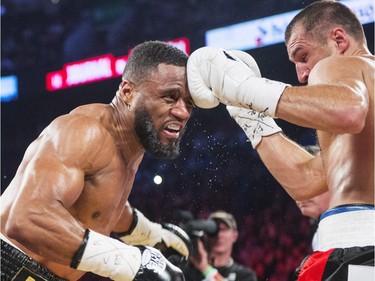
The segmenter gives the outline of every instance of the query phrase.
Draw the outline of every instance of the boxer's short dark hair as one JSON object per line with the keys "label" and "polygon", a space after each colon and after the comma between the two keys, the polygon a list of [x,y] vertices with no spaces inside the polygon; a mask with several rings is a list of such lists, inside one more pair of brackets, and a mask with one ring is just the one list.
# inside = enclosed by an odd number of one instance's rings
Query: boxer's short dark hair
{"label": "boxer's short dark hair", "polygon": [[287,45],[295,26],[302,26],[306,32],[307,35],[322,43],[326,42],[327,38],[327,31],[334,26],[338,25],[345,29],[348,34],[359,40],[364,40],[365,37],[362,25],[352,10],[343,4],[335,1],[327,0],[315,2],[307,6],[293,18],[286,28],[285,35],[285,42]]}
{"label": "boxer's short dark hair", "polygon": [[160,41],[147,41],[143,43],[138,45],[131,51],[129,56],[122,76],[123,80],[129,80],[135,83],[141,82],[145,78],[149,76],[152,72],[156,70],[159,64],[166,64],[178,66],[186,66],[187,64],[188,56],[181,50],[167,43]]}

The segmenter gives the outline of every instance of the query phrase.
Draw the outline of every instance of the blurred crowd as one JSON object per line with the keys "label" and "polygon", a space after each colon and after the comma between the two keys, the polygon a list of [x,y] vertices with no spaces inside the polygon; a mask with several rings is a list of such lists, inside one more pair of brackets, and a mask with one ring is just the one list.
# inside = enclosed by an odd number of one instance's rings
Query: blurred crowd
{"label": "blurred crowd", "polygon": [[109,52],[116,55],[125,55],[130,48],[139,43],[146,40],[169,40],[184,36],[196,41],[198,46],[204,42],[204,32],[209,29],[271,15],[272,11],[279,13],[301,8],[301,1],[289,1],[283,4],[279,1],[272,0],[247,2],[239,0],[228,1],[220,0],[205,1],[204,5],[198,0],[181,1],[165,0],[160,1],[142,0],[83,0],[79,1],[69,0],[4,0],[1,5],[2,19],[1,33],[2,45],[1,75],[13,74],[23,70],[28,67],[42,67],[51,70],[59,69],[64,63],[104,54]]}
{"label": "blurred crowd", "polygon": [[[252,269],[256,272],[258,281],[290,281],[295,271],[307,254],[312,252],[311,245],[312,229],[307,218],[302,216],[290,199],[285,196],[281,190],[274,191],[275,198],[270,198],[270,206],[259,207],[256,213],[240,214],[235,208],[235,202],[232,202],[232,209],[237,215],[240,236],[234,246],[232,257],[235,261]],[[145,204],[139,204],[147,208],[147,214],[151,219],[155,215],[162,218],[158,222],[165,222],[165,218],[175,213],[174,202],[177,198],[181,201],[184,201],[183,195],[173,197],[173,202],[165,199],[163,194],[156,192],[152,192],[148,195],[152,197],[154,203],[148,204],[150,200],[144,198]],[[209,214],[208,209],[216,205],[209,201],[204,211],[196,210],[197,218],[206,219]],[[109,280],[101,277],[93,277],[89,274],[93,280]],[[189,202],[186,202],[186,207],[189,208]],[[178,224],[178,220],[171,220]],[[190,199],[185,199],[185,201],[190,201]]]}

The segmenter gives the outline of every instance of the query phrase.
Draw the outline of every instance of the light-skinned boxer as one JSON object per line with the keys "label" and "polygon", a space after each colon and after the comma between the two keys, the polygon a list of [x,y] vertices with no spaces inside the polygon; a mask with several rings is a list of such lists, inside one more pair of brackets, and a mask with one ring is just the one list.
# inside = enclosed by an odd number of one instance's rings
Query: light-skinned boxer
{"label": "light-skinned boxer", "polygon": [[[167,260],[160,251],[147,245],[162,243],[184,256],[189,254],[182,230],[172,226],[165,228],[151,222],[138,211],[131,208],[127,201],[139,166],[146,151],[160,158],[172,158],[178,156],[180,140],[192,111],[193,103],[187,84],[186,71],[187,55],[179,49],[159,41],[149,41],[135,47],[129,55],[118,91],[110,104],[92,104],[80,106],[69,113],[53,120],[27,149],[15,176],[0,198],[2,251],[1,256],[1,280],[78,280],[86,271],[115,280],[169,280],[184,281],[182,271]],[[109,237],[114,232],[125,242]]]}
{"label": "light-skinned boxer", "polygon": [[[318,1],[308,6],[296,15],[286,29],[285,42],[289,58],[295,65],[298,78],[301,83],[308,85],[294,86],[260,77],[260,72],[254,59],[245,52],[224,50],[214,47],[204,47],[192,52],[188,62],[188,82],[191,94],[197,106],[207,108],[215,107],[219,102],[226,104],[229,113],[242,128],[257,151],[266,167],[294,200],[304,200],[330,190],[330,209],[321,215],[318,231],[318,250],[302,263],[295,276],[296,280],[347,280],[350,265],[374,266],[374,246],[375,242],[374,207],[374,57],[368,49],[363,29],[358,19],[352,11],[342,4],[334,1]],[[272,117],[282,119],[296,125],[316,129],[321,152],[317,156],[313,156],[296,143],[286,137]]]}

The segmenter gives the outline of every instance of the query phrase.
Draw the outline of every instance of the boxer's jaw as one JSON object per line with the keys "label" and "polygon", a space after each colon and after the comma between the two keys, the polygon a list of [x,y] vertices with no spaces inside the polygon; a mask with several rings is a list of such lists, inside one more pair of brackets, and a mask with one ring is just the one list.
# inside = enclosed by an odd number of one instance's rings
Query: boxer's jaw
{"label": "boxer's jaw", "polygon": [[161,133],[156,129],[153,123],[151,115],[147,109],[143,106],[135,109],[135,130],[140,142],[146,151],[150,152],[155,158],[162,159],[171,159],[176,158],[179,154],[180,140],[183,134],[181,130],[178,137],[179,138],[167,138],[168,144],[165,144],[161,141],[160,134],[163,134],[165,128],[163,128]]}

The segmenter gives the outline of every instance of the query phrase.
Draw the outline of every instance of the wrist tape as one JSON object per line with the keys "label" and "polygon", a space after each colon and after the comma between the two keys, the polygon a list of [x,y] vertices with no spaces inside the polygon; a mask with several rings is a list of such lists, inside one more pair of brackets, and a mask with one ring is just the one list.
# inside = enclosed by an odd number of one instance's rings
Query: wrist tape
{"label": "wrist tape", "polygon": [[152,222],[145,217],[139,210],[133,208],[133,223],[132,225],[133,229],[125,233],[119,233],[120,239],[124,242],[130,245],[139,245],[154,246],[158,243],[162,241],[162,227],[160,224]]}
{"label": "wrist tape", "polygon": [[116,281],[129,281],[133,280],[141,265],[141,252],[138,248],[127,245],[117,240],[88,229],[87,229],[81,245],[75,254],[72,262],[71,267],[79,270],[92,272],[101,276],[108,277]]}
{"label": "wrist tape", "polygon": [[239,104],[246,108],[252,109],[265,114],[272,117],[275,117],[277,106],[280,98],[284,90],[288,85],[284,83],[260,77],[250,77],[243,83],[239,86],[237,99],[239,102]]}

